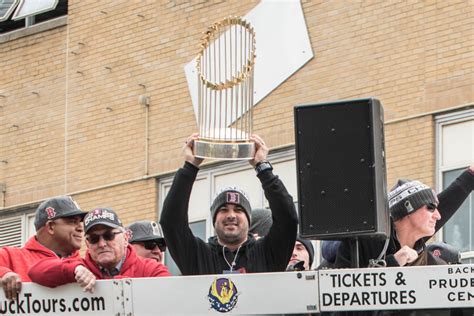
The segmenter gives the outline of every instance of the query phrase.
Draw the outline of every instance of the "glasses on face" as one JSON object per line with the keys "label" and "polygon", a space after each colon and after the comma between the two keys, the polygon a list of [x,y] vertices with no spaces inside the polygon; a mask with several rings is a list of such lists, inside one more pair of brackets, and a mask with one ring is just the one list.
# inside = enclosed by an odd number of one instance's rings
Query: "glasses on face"
{"label": "glasses on face", "polygon": [[427,206],[427,210],[432,213],[434,213],[437,208],[437,205],[433,203],[430,203],[425,206]]}
{"label": "glasses on face", "polygon": [[109,230],[102,234],[90,234],[86,236],[87,241],[91,244],[95,244],[99,242],[101,237],[102,239],[103,237],[104,241],[111,241],[115,239],[116,235],[123,233],[121,231],[117,232],[111,231]]}
{"label": "glasses on face", "polygon": [[154,247],[158,247],[163,253],[166,249],[166,244],[164,239],[160,239],[156,240],[144,241],[143,244],[144,248],[148,250],[152,250],[156,248]]}

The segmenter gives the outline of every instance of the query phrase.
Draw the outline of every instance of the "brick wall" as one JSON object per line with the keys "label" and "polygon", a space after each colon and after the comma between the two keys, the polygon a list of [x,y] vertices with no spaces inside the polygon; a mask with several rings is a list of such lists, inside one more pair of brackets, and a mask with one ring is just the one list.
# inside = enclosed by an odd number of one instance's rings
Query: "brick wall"
{"label": "brick wall", "polygon": [[[156,218],[156,192],[154,180],[146,177],[173,171],[181,165],[181,145],[186,136],[197,130],[183,68],[197,53],[200,35],[212,22],[229,15],[244,15],[259,2],[252,1],[80,1],[70,1],[67,26],[0,44],[0,68],[5,75],[0,76],[0,124],[0,159],[9,163],[0,163],[0,182],[6,183],[5,210],[57,194],[73,193],[83,207],[109,206],[117,210],[126,223],[136,219]],[[430,115],[409,119],[413,116],[474,102],[474,37],[474,3],[470,1],[369,1],[302,1],[303,9],[315,57],[259,103],[254,112],[255,130],[273,147],[294,143],[293,105],[372,96],[379,98],[385,109],[386,137],[389,188],[400,177],[416,178],[434,185],[434,124]],[[148,129],[146,108],[137,101],[140,95],[149,96]]]}
{"label": "brick wall", "polygon": [[432,116],[423,116],[423,117],[395,123],[386,124],[385,129],[386,155],[386,163],[388,167],[387,174],[387,188],[389,189],[394,186],[397,180],[401,178],[416,179],[432,187],[435,187],[435,152],[434,135],[435,131]]}

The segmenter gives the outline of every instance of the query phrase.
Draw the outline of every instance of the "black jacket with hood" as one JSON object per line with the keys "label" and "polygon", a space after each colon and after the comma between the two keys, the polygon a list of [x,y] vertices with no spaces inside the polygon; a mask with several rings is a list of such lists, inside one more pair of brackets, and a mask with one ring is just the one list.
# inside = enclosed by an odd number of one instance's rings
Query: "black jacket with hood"
{"label": "black jacket with hood", "polygon": [[183,275],[219,274],[229,270],[231,263],[235,260],[234,270],[247,273],[260,272],[273,272],[284,271],[290,259],[295,243],[298,223],[296,212],[292,198],[279,178],[268,169],[261,172],[257,175],[261,182],[273,216],[273,224],[267,236],[256,240],[249,234],[248,239],[239,249],[233,252],[218,243],[216,236],[210,238],[208,243],[194,236],[188,225],[188,207],[191,191],[199,169],[187,162],[177,172],[169,192],[164,202],[160,222],[169,251]]}

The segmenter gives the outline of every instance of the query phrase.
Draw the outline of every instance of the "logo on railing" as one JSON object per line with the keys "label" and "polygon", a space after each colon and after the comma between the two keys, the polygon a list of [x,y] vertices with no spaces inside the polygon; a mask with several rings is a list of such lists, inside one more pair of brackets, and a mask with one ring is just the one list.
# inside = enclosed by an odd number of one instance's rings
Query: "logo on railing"
{"label": "logo on railing", "polygon": [[211,285],[209,292],[208,297],[211,307],[215,310],[222,313],[231,311],[235,306],[237,302],[238,298],[238,292],[236,287],[234,283],[230,279],[226,278],[216,278]]}

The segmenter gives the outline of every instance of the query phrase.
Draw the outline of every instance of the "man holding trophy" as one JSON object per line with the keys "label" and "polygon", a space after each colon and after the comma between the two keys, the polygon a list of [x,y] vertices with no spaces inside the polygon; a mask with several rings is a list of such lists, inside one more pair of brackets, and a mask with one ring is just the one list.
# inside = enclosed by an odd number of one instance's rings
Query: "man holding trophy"
{"label": "man holding trophy", "polygon": [[[260,137],[252,133],[253,115],[253,89],[255,53],[255,33],[253,27],[246,21],[239,17],[228,17],[210,26],[202,39],[200,52],[196,60],[198,79],[199,110],[198,117],[199,132],[190,136],[185,142],[183,149],[185,164],[177,172],[169,192],[164,202],[160,221],[166,243],[171,255],[184,275],[284,271],[292,254],[297,232],[297,216],[293,201],[282,182],[272,171],[272,165],[267,161],[268,148]],[[268,235],[257,240],[249,232],[251,217],[251,208],[247,194],[237,187],[228,187],[221,190],[216,196],[210,208],[212,220],[217,235],[210,238],[208,243],[194,236],[188,224],[188,206],[192,188],[201,164],[204,158],[232,160],[247,160],[254,167],[272,211],[273,224]]]}
{"label": "man holding trophy", "polygon": [[272,172],[273,168],[267,159],[268,149],[262,139],[256,135],[251,135],[250,140],[255,146],[255,153],[253,158],[248,161],[255,169],[272,212],[273,224],[268,235],[257,240],[249,233],[251,214],[251,207],[245,192],[236,187],[225,188],[217,194],[211,206],[211,213],[216,236],[210,238],[208,243],[194,236],[188,224],[188,205],[192,188],[203,159],[195,156],[193,152],[193,147],[198,138],[198,134],[193,134],[186,141],[183,147],[184,159],[184,166],[177,171],[172,185],[164,202],[160,222],[169,251],[183,275],[234,273],[269,272],[284,271],[292,254],[297,232],[297,216],[293,201],[281,180]]}

